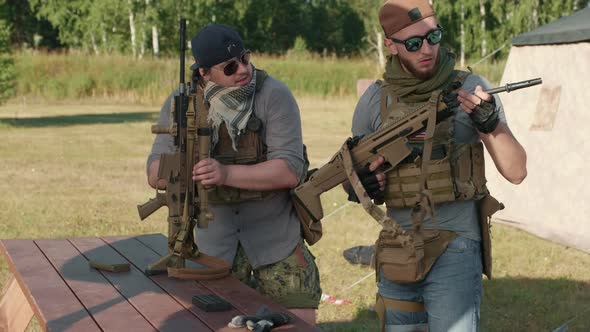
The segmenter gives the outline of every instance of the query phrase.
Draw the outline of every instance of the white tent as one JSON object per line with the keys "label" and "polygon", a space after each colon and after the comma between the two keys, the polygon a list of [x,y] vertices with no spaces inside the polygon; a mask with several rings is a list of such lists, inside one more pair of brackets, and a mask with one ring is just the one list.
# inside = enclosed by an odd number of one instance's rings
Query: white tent
{"label": "white tent", "polygon": [[506,208],[494,216],[495,220],[508,223],[541,237],[590,252],[590,159],[590,7],[514,38],[501,84],[539,77],[544,81],[542,85],[501,95],[510,129],[526,150],[528,175],[522,184],[516,186],[509,183],[496,171],[490,157],[486,156],[488,186],[493,195],[505,204]]}

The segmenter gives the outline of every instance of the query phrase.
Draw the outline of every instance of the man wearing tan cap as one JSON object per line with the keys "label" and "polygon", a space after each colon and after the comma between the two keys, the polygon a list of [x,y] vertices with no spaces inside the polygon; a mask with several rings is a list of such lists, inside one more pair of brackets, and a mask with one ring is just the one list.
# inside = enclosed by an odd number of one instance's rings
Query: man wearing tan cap
{"label": "man wearing tan cap", "polygon": [[[386,174],[376,171],[384,159],[380,157],[359,173],[359,179],[372,199],[386,203],[388,216],[414,236],[416,246],[412,248],[401,243],[398,236],[382,231],[376,244],[376,267],[378,275],[378,290],[376,308],[383,331],[477,331],[479,326],[483,271],[489,278],[491,274],[488,217],[502,206],[490,196],[485,184],[482,141],[498,170],[510,183],[519,184],[526,176],[526,153],[508,128],[500,100],[482,91],[491,87],[485,78],[455,69],[455,55],[440,45],[445,31],[438,23],[433,9],[426,0],[388,0],[380,8],[379,19],[385,34],[385,45],[390,51],[383,80],[371,85],[360,99],[354,113],[352,131],[355,136],[368,135],[424,106],[443,90],[450,98],[446,100],[452,115],[431,125],[409,138],[412,154]],[[434,211],[425,216],[415,212]],[[430,107],[437,111],[435,102]]]}

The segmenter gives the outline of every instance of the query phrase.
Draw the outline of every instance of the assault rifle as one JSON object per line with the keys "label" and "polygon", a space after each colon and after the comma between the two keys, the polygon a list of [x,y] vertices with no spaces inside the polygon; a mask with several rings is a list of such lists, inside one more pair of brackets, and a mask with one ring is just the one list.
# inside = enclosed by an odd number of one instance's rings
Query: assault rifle
{"label": "assault rifle", "polygon": [[[431,97],[425,105],[377,131],[368,136],[348,138],[339,151],[331,158],[329,162],[313,173],[306,182],[294,189],[294,197],[307,213],[312,222],[320,221],[323,216],[323,210],[321,204],[320,195],[348,179],[343,161],[343,153],[350,153],[353,169],[358,170],[381,156],[386,160],[380,169],[385,173],[391,170],[413,152],[408,143],[408,138],[425,128],[433,107],[436,107],[436,122],[438,123],[453,114],[454,110],[458,105],[457,98],[452,96],[452,90],[460,88],[460,82],[455,82],[451,89],[444,91],[439,90],[432,93]],[[490,94],[514,90],[541,84],[543,80],[539,78],[531,80],[519,82],[486,91]]]}
{"label": "assault rifle", "polygon": [[190,274],[185,267],[185,259],[191,259],[197,261],[197,257],[201,255],[195,243],[193,230],[198,221],[199,227],[205,228],[213,217],[208,208],[207,195],[203,186],[200,182],[195,184],[192,178],[192,169],[194,164],[203,158],[208,158],[210,146],[210,130],[207,119],[207,111],[203,101],[203,89],[196,83],[185,85],[185,71],[186,19],[180,19],[180,82],[178,92],[174,97],[171,107],[172,123],[171,127],[152,126],[151,131],[155,134],[168,134],[174,137],[175,152],[168,154],[161,154],[158,172],[158,179],[163,179],[167,181],[165,193],[157,192],[155,197],[142,205],[138,205],[138,210],[141,221],[166,204],[168,208],[168,221],[169,225],[168,238],[168,244],[171,253],[146,268],[146,274],[154,274],[173,271],[178,272],[176,276]]}

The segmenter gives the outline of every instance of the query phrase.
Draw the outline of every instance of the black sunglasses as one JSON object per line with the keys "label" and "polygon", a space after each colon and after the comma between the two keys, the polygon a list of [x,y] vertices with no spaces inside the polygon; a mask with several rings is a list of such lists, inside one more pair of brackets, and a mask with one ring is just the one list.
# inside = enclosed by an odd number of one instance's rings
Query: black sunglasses
{"label": "black sunglasses", "polygon": [[223,71],[226,76],[230,76],[234,75],[237,71],[239,67],[239,65],[238,61],[242,63],[242,64],[246,66],[250,63],[250,59],[251,53],[249,50],[245,50],[242,54],[232,60],[223,67]]}
{"label": "black sunglasses", "polygon": [[442,39],[443,34],[443,30],[441,26],[437,24],[437,28],[429,32],[423,36],[413,36],[408,38],[404,40],[400,40],[392,37],[389,37],[390,40],[394,42],[403,44],[408,52],[415,52],[422,48],[424,38],[431,45],[435,45],[440,43]]}

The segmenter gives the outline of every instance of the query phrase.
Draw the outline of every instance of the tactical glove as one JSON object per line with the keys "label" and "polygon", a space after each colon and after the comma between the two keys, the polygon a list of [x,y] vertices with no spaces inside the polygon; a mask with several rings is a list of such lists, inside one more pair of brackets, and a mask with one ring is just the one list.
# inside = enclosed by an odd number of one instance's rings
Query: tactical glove
{"label": "tactical glove", "polygon": [[250,321],[246,321],[247,328],[256,332],[266,332],[271,330],[272,328],[287,324],[291,321],[291,317],[283,313],[272,313],[270,314],[261,316],[262,319],[256,322]]}
{"label": "tactical glove", "polygon": [[449,92],[444,94],[442,99],[449,109],[453,109],[454,108],[459,107],[460,103],[457,98],[458,96],[458,94],[453,92]]}
{"label": "tactical glove", "polygon": [[489,101],[482,100],[480,104],[475,107],[469,115],[475,126],[477,130],[483,133],[489,133],[495,130],[499,123],[499,113],[496,108],[495,98],[491,98],[493,100]]}
{"label": "tactical glove", "polygon": [[456,81],[451,84],[451,85],[444,89],[442,93],[442,97],[443,101],[447,106],[450,109],[458,107],[460,103],[457,98],[458,97],[458,93],[454,92],[462,86],[461,82]]}
{"label": "tactical glove", "polygon": [[380,189],[380,185],[376,175],[376,171],[369,171],[369,165],[367,164],[357,172],[360,181],[367,193],[370,198],[374,200],[382,200],[384,195],[382,190]]}
{"label": "tactical glove", "polygon": [[267,306],[262,306],[254,316],[243,315],[235,316],[228,325],[229,327],[236,328],[247,327],[247,328],[256,332],[266,332],[271,330],[272,328],[290,323],[292,319],[289,315],[283,313],[273,312],[269,310]]}

